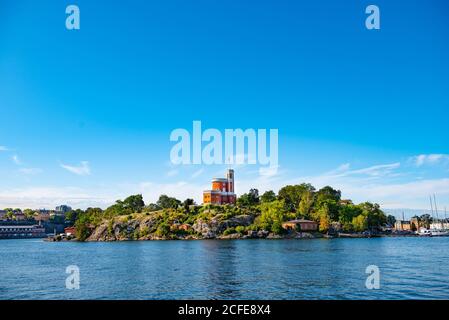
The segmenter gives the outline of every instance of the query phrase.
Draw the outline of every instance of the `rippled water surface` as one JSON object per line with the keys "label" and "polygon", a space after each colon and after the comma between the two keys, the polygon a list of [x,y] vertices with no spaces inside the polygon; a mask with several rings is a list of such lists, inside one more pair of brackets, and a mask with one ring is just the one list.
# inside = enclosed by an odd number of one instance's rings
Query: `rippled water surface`
{"label": "rippled water surface", "polygon": [[[62,242],[58,243],[44,242],[40,239],[0,241],[0,299],[431,299],[449,299],[449,238],[378,238],[374,239],[290,240],[165,241],[91,243]],[[365,270],[368,265],[376,265],[381,269],[380,290],[368,290],[365,286],[366,276]],[[65,288],[66,268],[71,264],[80,268],[80,290],[69,290]]]}

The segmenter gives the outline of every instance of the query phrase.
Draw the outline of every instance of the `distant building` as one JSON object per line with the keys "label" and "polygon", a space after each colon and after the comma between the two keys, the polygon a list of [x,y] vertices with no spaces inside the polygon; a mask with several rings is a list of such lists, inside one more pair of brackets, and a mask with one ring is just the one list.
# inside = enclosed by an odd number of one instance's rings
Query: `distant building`
{"label": "distant building", "polygon": [[229,169],[227,173],[227,178],[214,178],[212,181],[212,189],[203,191],[203,204],[236,204],[236,196],[234,192],[234,170]]}
{"label": "distant building", "polygon": [[410,219],[410,229],[413,231],[418,231],[420,229],[421,225],[418,218],[416,217],[414,217]]}
{"label": "distant building", "polygon": [[58,214],[64,214],[72,210],[72,208],[70,206],[66,205],[60,205],[55,208],[55,213]]}
{"label": "distant building", "polygon": [[314,221],[302,219],[295,219],[297,220],[293,220],[282,223],[282,228],[286,230],[295,230],[305,232],[313,231],[317,231],[318,229],[318,223]]}
{"label": "distant building", "polygon": [[38,214],[34,217],[36,221],[38,221],[45,222],[50,220],[50,213],[48,212],[38,212]]}
{"label": "distant building", "polygon": [[412,226],[410,221],[402,220],[397,220],[395,223],[394,229],[397,231],[410,231],[412,230]]}
{"label": "distant building", "polygon": [[10,225],[6,226],[0,226],[0,239],[11,239],[32,238],[41,238],[46,237],[45,229],[39,226],[35,225]]}
{"label": "distant building", "polygon": [[434,222],[430,223],[430,229],[448,229],[449,231],[449,223],[441,221],[437,222]]}
{"label": "distant building", "polygon": [[26,218],[25,214],[21,212],[18,212],[14,214],[14,216],[17,221],[21,221],[26,220]]}
{"label": "distant building", "polygon": [[68,236],[75,235],[76,231],[76,228],[72,226],[73,227],[68,227],[64,229],[64,233]]}
{"label": "distant building", "polygon": [[4,210],[0,210],[0,221],[5,220],[7,220],[6,215],[6,211]]}

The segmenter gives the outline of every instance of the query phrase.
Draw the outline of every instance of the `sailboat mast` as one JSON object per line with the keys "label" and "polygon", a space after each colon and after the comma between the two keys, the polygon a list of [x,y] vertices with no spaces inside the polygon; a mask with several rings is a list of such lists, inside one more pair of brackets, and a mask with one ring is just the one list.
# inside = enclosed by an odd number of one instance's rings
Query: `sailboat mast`
{"label": "sailboat mast", "polygon": [[433,196],[429,195],[430,204],[431,208],[431,221],[433,222],[429,222],[429,228],[431,228],[431,224],[433,223],[434,218],[433,205],[432,201],[432,197]]}
{"label": "sailboat mast", "polygon": [[447,218],[446,211],[446,207],[444,207],[444,223],[443,227],[446,228],[447,228],[448,223]]}
{"label": "sailboat mast", "polygon": [[435,209],[436,213],[437,221],[439,221],[439,216],[437,206],[435,195],[436,194],[433,194]]}
{"label": "sailboat mast", "polygon": [[433,201],[435,204],[435,210],[437,213],[437,220],[440,220],[441,225],[441,229],[444,229],[443,224],[443,222],[438,215],[437,201],[435,197],[435,192],[433,195]]}
{"label": "sailboat mast", "polygon": [[433,207],[432,198],[433,197],[429,196],[430,200],[431,212],[432,221],[434,216],[433,210]]}

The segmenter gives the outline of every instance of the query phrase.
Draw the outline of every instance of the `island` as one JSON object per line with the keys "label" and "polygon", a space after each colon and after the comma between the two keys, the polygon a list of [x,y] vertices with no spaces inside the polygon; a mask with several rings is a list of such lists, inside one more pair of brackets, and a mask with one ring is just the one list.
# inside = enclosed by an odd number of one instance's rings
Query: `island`
{"label": "island", "polygon": [[198,205],[191,199],[181,200],[162,194],[156,203],[145,204],[141,194],[133,195],[121,200],[104,210],[97,208],[79,209],[69,212],[68,217],[73,223],[75,236],[78,241],[102,241],[200,239],[242,239],[265,238],[270,239],[331,237],[341,235],[356,236],[374,236],[380,234],[394,224],[395,218],[384,213],[378,204],[367,202],[355,204],[350,199],[341,199],[341,192],[329,186],[317,190],[310,184],[305,183],[297,185],[289,185],[280,189],[278,193],[269,190],[260,195],[257,189],[252,189],[238,197],[234,203],[219,204],[209,203]]}

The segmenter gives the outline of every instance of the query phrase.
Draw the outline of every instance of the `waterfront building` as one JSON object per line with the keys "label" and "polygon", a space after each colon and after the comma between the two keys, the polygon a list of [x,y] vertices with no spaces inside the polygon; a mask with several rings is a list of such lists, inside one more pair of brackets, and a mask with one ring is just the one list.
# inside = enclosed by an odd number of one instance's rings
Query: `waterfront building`
{"label": "waterfront building", "polygon": [[449,230],[449,223],[447,222],[441,221],[437,221],[439,222],[434,222],[430,223],[430,229],[445,229]]}
{"label": "waterfront building", "polygon": [[234,170],[228,169],[226,178],[214,178],[212,181],[212,186],[211,190],[207,190],[203,191],[203,204],[236,204],[236,196],[234,192],[235,183],[234,178]]}
{"label": "waterfront building", "polygon": [[292,220],[282,223],[282,228],[286,230],[293,230],[305,232],[316,231],[318,230],[318,223],[314,221],[302,219],[295,219],[297,220]]}
{"label": "waterfront building", "polygon": [[394,229],[397,231],[410,231],[412,230],[412,226],[410,221],[402,220],[397,220],[395,223]]}
{"label": "waterfront building", "polygon": [[11,239],[34,238],[39,238],[46,237],[45,229],[43,227],[36,225],[0,225],[0,239]]}
{"label": "waterfront building", "polygon": [[418,218],[416,217],[414,217],[410,219],[410,229],[413,231],[417,231],[419,230],[421,226]]}
{"label": "waterfront building", "polygon": [[68,227],[64,229],[64,233],[68,236],[75,235],[76,231],[76,229],[73,225],[72,227]]}

